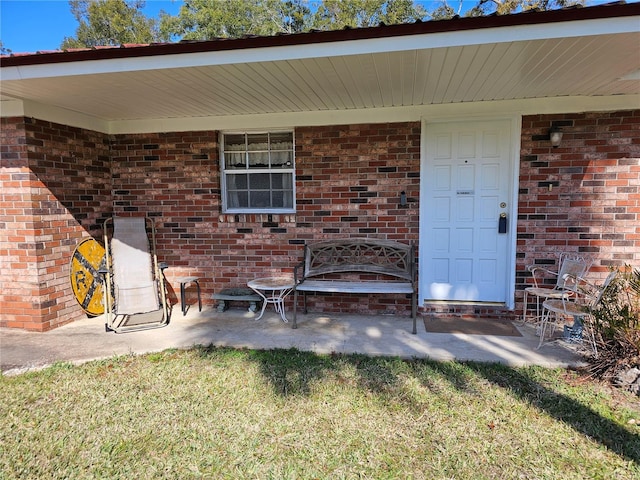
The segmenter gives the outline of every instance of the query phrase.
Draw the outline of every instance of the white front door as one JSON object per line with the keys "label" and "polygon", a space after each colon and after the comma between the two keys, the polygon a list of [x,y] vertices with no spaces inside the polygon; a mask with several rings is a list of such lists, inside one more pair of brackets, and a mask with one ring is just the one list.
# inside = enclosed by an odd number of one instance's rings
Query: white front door
{"label": "white front door", "polygon": [[515,235],[513,195],[514,175],[512,145],[512,120],[507,120],[423,123],[423,149],[421,173],[420,247],[420,299],[428,301],[438,300],[499,303],[510,304],[508,297],[512,291],[508,286],[513,282],[512,267],[512,235]]}

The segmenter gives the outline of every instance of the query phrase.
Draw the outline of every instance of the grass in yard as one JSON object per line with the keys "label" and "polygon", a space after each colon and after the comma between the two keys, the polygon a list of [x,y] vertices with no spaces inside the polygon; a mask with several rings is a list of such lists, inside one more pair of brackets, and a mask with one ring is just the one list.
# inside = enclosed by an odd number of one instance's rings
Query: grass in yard
{"label": "grass in yard", "polygon": [[440,362],[346,355],[324,356],[292,350],[255,351],[202,347],[184,351],[170,351],[138,357],[122,357],[75,366],[60,364],[39,372],[0,379],[0,478],[136,478],[323,479],[327,478],[422,479],[625,479],[640,478],[640,408],[631,396],[611,392],[596,384],[583,382],[571,372],[538,368],[514,368],[491,364]]}

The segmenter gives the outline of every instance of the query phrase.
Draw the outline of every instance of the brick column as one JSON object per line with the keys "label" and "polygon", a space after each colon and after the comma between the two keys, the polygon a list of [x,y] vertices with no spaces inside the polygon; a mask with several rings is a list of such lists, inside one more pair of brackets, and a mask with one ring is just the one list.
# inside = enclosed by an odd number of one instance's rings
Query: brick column
{"label": "brick column", "polygon": [[45,331],[84,316],[73,295],[69,278],[69,267],[75,246],[85,237],[99,234],[99,218],[111,211],[108,139],[101,134],[27,118],[3,118],[1,131],[0,212],[0,326],[20,328],[37,331]]}

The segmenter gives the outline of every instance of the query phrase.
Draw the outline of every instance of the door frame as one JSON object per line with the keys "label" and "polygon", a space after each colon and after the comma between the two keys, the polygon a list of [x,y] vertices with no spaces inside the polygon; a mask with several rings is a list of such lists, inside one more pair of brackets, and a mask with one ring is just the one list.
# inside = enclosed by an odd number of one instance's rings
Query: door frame
{"label": "door frame", "polygon": [[[506,261],[507,269],[505,281],[505,307],[511,310],[515,309],[515,286],[516,264],[517,229],[518,194],[520,163],[520,144],[522,121],[520,115],[512,114],[512,115],[456,117],[452,118],[421,118],[420,179],[419,247],[419,260],[427,257],[427,248],[423,233],[426,229],[427,218],[425,212],[427,193],[423,186],[427,184],[425,180],[427,156],[427,136],[430,126],[435,124],[460,123],[478,123],[484,121],[509,121],[511,131],[509,145],[510,149],[509,156],[510,183],[508,187],[508,196],[511,205],[507,208],[509,221],[507,230],[509,235],[507,256]],[[426,266],[424,261],[419,261],[419,277],[418,284],[419,306],[425,302],[426,287],[422,279],[427,278],[423,271]],[[458,304],[467,302],[451,301],[451,303]]]}

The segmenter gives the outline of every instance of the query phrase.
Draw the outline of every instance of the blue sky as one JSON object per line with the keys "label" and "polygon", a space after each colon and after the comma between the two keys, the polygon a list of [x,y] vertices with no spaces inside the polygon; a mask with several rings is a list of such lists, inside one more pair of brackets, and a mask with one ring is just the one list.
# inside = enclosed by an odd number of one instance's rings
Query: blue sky
{"label": "blue sky", "polygon": [[[58,50],[64,38],[74,36],[78,23],[71,13],[68,0],[0,0],[0,35],[4,48],[8,49],[15,53],[34,52],[40,50]],[[156,17],[161,9],[172,14],[177,14],[183,1],[161,0],[147,0],[144,11],[148,16]]]}
{"label": "blue sky", "polygon": [[[50,50],[58,50],[65,37],[75,36],[75,32],[78,25],[70,10],[68,0],[0,0],[0,38],[4,48],[8,49],[15,53],[20,53]],[[144,12],[151,17],[157,17],[160,10],[173,14],[177,14],[183,0],[147,0]],[[430,11],[438,5],[438,0],[425,0],[420,2]],[[476,0],[464,1],[464,9],[472,8]],[[610,0],[588,0],[587,4],[591,5],[601,3],[605,3]],[[458,6],[458,0],[448,0],[449,5]],[[632,3],[639,0],[631,0],[627,3]]]}

